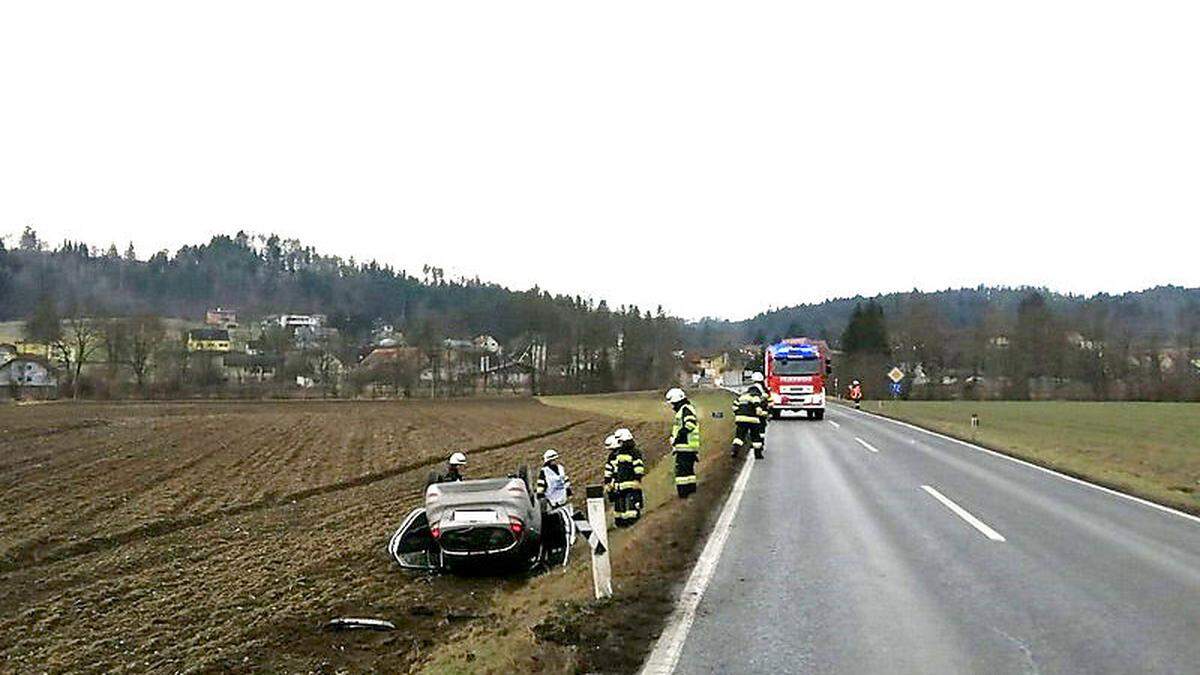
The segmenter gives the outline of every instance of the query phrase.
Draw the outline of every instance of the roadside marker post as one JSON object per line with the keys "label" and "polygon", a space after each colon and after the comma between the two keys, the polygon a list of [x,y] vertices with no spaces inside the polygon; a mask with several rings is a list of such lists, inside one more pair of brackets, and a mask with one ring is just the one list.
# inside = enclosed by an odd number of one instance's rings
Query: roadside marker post
{"label": "roadside marker post", "polygon": [[972,413],[971,417],[970,426],[971,424],[972,441],[976,440],[977,431],[979,427],[979,418],[977,413]]}
{"label": "roadside marker post", "polygon": [[592,530],[589,536],[589,544],[594,539],[595,543],[592,547],[592,568],[595,596],[597,600],[612,597],[611,568],[608,546],[604,491],[603,486],[589,485],[586,489],[587,517]]}

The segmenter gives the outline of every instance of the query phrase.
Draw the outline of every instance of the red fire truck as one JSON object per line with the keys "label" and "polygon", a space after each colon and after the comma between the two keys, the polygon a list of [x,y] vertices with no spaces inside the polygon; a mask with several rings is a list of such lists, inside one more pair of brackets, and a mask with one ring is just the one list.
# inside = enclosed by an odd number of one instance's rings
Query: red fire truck
{"label": "red fire truck", "polygon": [[832,368],[830,362],[830,350],[824,341],[800,337],[785,339],[768,347],[765,351],[764,375],[773,418],[779,418],[784,410],[803,411],[811,419],[823,419],[826,406],[826,384]]}

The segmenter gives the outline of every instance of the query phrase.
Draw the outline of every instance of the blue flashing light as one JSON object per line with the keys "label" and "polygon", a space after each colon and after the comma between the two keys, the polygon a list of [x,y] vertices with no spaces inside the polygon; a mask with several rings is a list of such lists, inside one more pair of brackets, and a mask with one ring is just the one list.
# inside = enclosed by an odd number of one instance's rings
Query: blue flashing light
{"label": "blue flashing light", "polygon": [[806,344],[800,345],[782,343],[778,343],[769,348],[772,358],[778,360],[800,360],[815,359],[819,358],[819,351],[815,346]]}

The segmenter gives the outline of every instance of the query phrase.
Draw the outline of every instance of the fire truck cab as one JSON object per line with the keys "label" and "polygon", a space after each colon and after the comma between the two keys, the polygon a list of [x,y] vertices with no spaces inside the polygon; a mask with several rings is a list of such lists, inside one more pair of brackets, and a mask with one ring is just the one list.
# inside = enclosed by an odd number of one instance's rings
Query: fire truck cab
{"label": "fire truck cab", "polygon": [[832,369],[829,360],[829,349],[824,341],[799,337],[785,339],[768,347],[765,351],[764,373],[772,418],[779,418],[785,410],[802,411],[811,419],[823,419],[826,406],[826,381]]}

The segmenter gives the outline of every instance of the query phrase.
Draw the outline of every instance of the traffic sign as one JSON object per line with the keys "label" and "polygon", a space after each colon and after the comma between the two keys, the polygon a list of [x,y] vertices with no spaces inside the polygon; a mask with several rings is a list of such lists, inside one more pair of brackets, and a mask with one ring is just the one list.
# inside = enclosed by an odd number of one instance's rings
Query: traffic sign
{"label": "traffic sign", "polygon": [[897,367],[893,367],[887,375],[890,380],[894,383],[899,383],[905,377],[905,373]]}
{"label": "traffic sign", "polygon": [[894,382],[890,385],[892,396],[899,396],[902,391],[902,386],[900,382]]}

